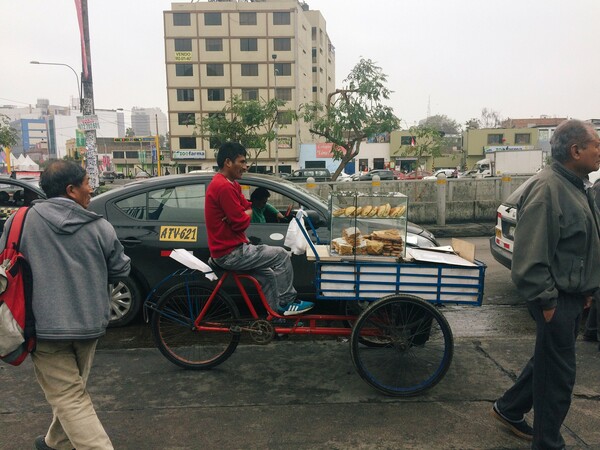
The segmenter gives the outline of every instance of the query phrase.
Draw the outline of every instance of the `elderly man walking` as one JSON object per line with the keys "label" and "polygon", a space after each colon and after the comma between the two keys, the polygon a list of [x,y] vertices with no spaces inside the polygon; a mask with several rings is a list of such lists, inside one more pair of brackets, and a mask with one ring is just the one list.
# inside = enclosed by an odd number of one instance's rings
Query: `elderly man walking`
{"label": "elderly man walking", "polygon": [[[46,434],[35,439],[35,448],[40,450],[93,449],[111,450],[113,446],[96,413],[86,386],[93,361],[98,338],[104,334],[109,321],[110,305],[108,282],[129,275],[130,263],[112,225],[100,216],[87,210],[92,192],[85,170],[73,162],[59,160],[51,163],[42,174],[40,184],[49,199],[34,202],[24,222],[20,247],[31,268],[33,281],[32,303],[38,342],[32,359],[37,379],[52,409],[53,420]],[[6,246],[6,233],[4,233],[0,247]],[[11,217],[5,226],[10,227]]]}
{"label": "elderly man walking", "polygon": [[[570,407],[576,369],[575,344],[583,310],[600,284],[600,223],[588,177],[589,172],[598,170],[600,166],[600,138],[591,124],[576,120],[561,122],[550,140],[553,163],[531,179],[517,203],[517,221],[511,278],[527,300],[528,309],[535,320],[537,328],[534,355],[528,362],[514,385],[494,403],[492,415],[518,436],[532,440],[533,449],[564,449],[565,445],[560,429]],[[533,429],[525,422],[524,415],[534,407]]]}

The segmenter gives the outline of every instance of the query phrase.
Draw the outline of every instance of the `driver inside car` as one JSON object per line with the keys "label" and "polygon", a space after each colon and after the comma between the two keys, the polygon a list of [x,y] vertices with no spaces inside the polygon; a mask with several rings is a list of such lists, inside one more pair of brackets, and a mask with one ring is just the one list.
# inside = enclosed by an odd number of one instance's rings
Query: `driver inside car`
{"label": "driver inside car", "polygon": [[251,193],[250,200],[252,204],[252,210],[251,223],[257,223],[278,222],[285,217],[283,214],[268,202],[271,193],[264,187],[258,187]]}

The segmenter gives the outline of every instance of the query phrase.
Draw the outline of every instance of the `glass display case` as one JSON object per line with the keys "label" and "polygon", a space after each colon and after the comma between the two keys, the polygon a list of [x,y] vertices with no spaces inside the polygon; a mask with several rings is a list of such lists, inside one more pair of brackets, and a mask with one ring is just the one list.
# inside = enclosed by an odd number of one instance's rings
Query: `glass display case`
{"label": "glass display case", "polygon": [[338,191],[332,193],[330,197],[331,224],[330,249],[330,255],[349,256],[359,259],[372,259],[384,258],[403,259],[405,254],[407,226],[408,198],[402,193],[365,193],[353,191]]}

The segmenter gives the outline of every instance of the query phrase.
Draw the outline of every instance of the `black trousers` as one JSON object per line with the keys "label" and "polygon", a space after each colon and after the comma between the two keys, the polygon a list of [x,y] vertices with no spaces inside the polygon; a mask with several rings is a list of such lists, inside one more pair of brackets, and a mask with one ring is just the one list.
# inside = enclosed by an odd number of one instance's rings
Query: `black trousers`
{"label": "black trousers", "polygon": [[528,306],[537,326],[534,356],[529,360],[513,386],[499,399],[497,405],[500,411],[510,419],[518,421],[534,407],[534,435],[532,449],[563,449],[565,445],[560,429],[570,407],[576,372],[576,364],[575,345],[584,305],[584,296],[560,293],[555,313],[551,321],[546,323],[541,308],[533,302],[529,302]]}

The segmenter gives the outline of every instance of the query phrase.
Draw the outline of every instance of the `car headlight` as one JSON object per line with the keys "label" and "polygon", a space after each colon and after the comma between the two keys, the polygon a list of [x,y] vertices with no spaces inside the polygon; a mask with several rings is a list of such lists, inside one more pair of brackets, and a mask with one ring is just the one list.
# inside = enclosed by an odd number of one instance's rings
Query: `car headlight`
{"label": "car headlight", "polygon": [[417,246],[422,248],[435,247],[438,245],[433,241],[424,236],[420,235],[416,235],[417,241]]}

